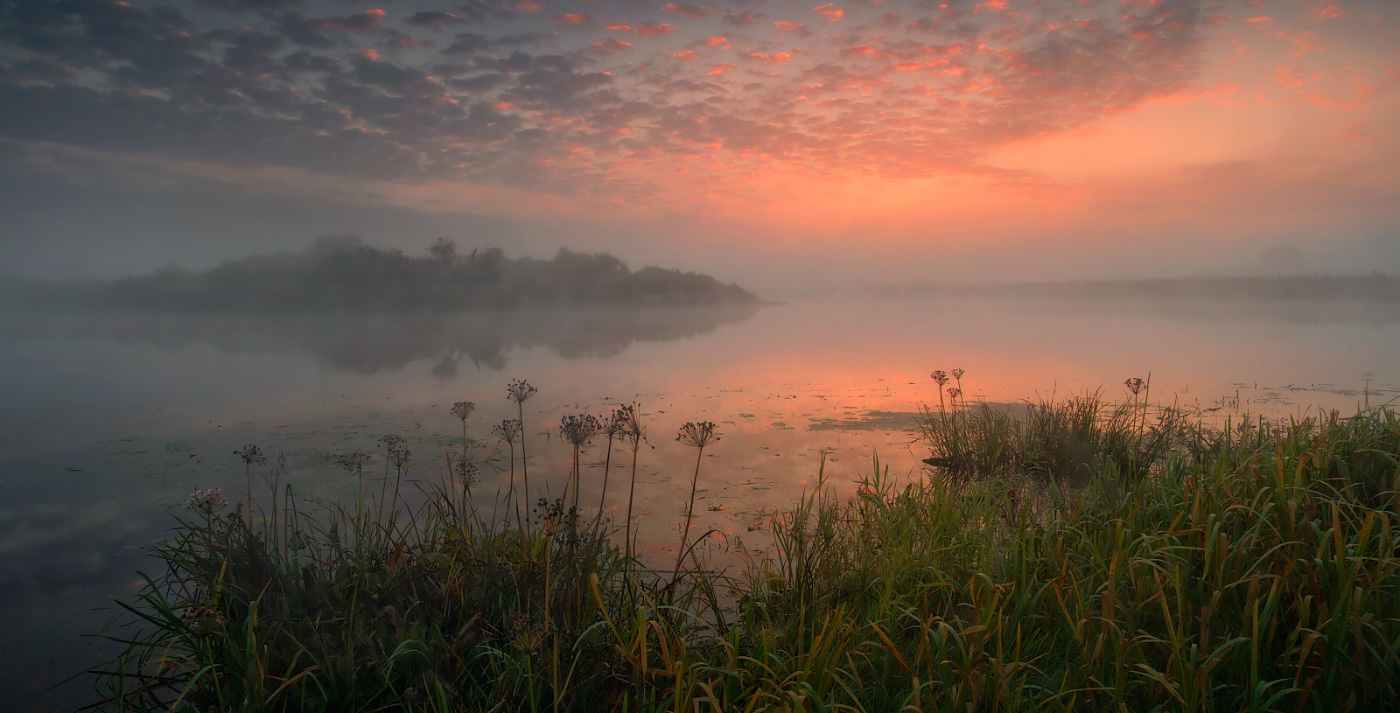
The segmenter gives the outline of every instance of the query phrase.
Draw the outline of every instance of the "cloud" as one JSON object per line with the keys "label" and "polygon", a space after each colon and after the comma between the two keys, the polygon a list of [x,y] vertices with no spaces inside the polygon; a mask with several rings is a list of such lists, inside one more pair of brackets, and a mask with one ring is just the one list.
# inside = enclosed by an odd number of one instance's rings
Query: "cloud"
{"label": "cloud", "polygon": [[676,29],[673,25],[666,23],[652,24],[654,23],[644,23],[636,27],[636,32],[641,35],[651,38],[664,36],[672,32]]}
{"label": "cloud", "polygon": [[465,24],[465,20],[454,14],[449,12],[419,11],[405,21],[411,25],[428,28],[441,28],[461,24]]}
{"label": "cloud", "polygon": [[834,22],[839,21],[845,16],[845,11],[837,6],[833,3],[825,3],[827,4],[817,6],[812,9],[816,12],[824,17],[827,21]]}
{"label": "cloud", "polygon": [[595,52],[600,54],[609,55],[632,47],[631,43],[611,38],[606,38],[598,42],[593,43],[590,48]]}
{"label": "cloud", "polygon": [[592,16],[587,14],[573,13],[552,16],[551,21],[556,25],[564,27],[574,26],[583,27],[590,27],[594,25],[594,20]]}
{"label": "cloud", "polygon": [[663,9],[692,19],[698,19],[706,17],[711,13],[705,8],[698,5],[683,3],[670,2],[663,6]]}
{"label": "cloud", "polygon": [[301,45],[326,48],[333,46],[335,42],[327,35],[338,33],[363,33],[378,29],[385,14],[384,10],[372,9],[341,18],[337,17],[314,18],[305,16],[296,11],[288,12],[281,16],[281,32],[288,40]]}
{"label": "cloud", "polygon": [[766,13],[756,13],[745,11],[726,13],[723,19],[723,24],[734,27],[744,27],[754,23],[763,21],[769,17]]}
{"label": "cloud", "polygon": [[[76,0],[60,5],[13,3],[0,9],[0,137],[203,161],[290,166],[368,180],[467,181],[626,201],[657,193],[671,171],[707,184],[769,170],[866,174],[896,179],[942,172],[987,176],[986,155],[1007,143],[1055,135],[1187,90],[1198,80],[1209,27],[1200,2],[1185,0],[1096,6],[1072,0],[1042,0],[1034,17],[974,10],[973,2],[883,2],[897,19],[871,24],[854,23],[857,2],[810,4],[814,25],[710,5],[627,6],[605,25],[582,13],[549,14],[516,2],[456,2],[447,10],[403,10],[397,32],[377,8],[323,18],[308,9],[227,4],[187,16],[104,0]],[[682,27],[653,21],[658,11],[685,17]],[[1273,65],[1300,64],[1299,77],[1311,77],[1306,58]],[[1357,13],[1315,27],[1358,20]]]}
{"label": "cloud", "polygon": [[802,23],[787,21],[777,21],[772,24],[779,35],[794,35],[798,37],[808,37],[811,33],[809,29],[807,23]]}

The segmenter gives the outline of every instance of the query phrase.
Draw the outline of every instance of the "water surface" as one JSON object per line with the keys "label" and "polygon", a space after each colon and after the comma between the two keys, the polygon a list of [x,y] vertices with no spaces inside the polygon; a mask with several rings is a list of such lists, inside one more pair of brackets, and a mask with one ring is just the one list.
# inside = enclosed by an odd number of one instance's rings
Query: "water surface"
{"label": "water surface", "polygon": [[[1269,303],[1115,302],[848,296],[804,299],[762,308],[256,318],[234,316],[19,314],[0,315],[0,529],[0,648],[12,654],[0,673],[0,696],[24,710],[63,709],[89,695],[81,685],[46,691],[57,680],[102,658],[104,649],[80,635],[103,627],[107,597],[130,595],[141,583],[135,572],[155,565],[142,549],[164,534],[187,493],[221,485],[232,499],[243,490],[243,466],[232,451],[252,443],[282,463],[300,498],[329,500],[351,496],[355,482],[324,461],[326,452],[374,451],[381,435],[402,434],[413,451],[410,479],[439,479],[445,453],[461,450],[461,424],[448,413],[454,400],[479,404],[467,427],[474,457],[488,461],[478,493],[505,487],[506,458],[488,427],[515,413],[504,392],[510,378],[528,378],[541,392],[526,405],[532,484],[557,494],[567,473],[567,452],[556,431],[560,416],[585,410],[602,416],[615,403],[640,403],[651,446],[642,450],[637,496],[646,555],[663,559],[676,545],[695,453],[673,441],[677,426],[691,420],[715,420],[724,438],[705,453],[694,532],[708,532],[717,549],[762,548],[767,514],[789,505],[816,480],[824,452],[826,480],[841,492],[870,471],[873,454],[899,478],[920,478],[916,412],[939,398],[928,373],[962,367],[967,399],[1000,402],[1097,390],[1118,399],[1124,378],[1151,376],[1153,400],[1178,404],[1214,421],[1239,414],[1298,415],[1383,403],[1400,395],[1400,310],[1384,305]],[[601,440],[587,449],[583,501],[596,509],[607,450]],[[616,516],[627,472],[615,455],[606,509]]]}

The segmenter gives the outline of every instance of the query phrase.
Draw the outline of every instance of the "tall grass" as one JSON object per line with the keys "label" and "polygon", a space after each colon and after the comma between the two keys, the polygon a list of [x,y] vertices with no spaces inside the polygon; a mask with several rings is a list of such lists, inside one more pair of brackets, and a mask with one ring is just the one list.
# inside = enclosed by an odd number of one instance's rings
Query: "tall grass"
{"label": "tall grass", "polygon": [[[476,519],[438,491],[402,521],[364,518],[373,507],[331,508],[312,517],[283,506],[296,522],[279,528],[277,505],[266,508],[256,528],[201,493],[175,537],[156,550],[163,573],[125,606],[134,621],[124,654],[95,670],[107,710],[374,711],[520,710],[781,711],[1365,711],[1393,709],[1400,686],[1400,418],[1389,408],[1281,423],[1247,420],[1217,432],[1183,429],[1168,452],[1137,471],[1153,451],[1140,444],[1132,461],[1101,428],[1115,416],[1071,399],[1048,407],[1039,426],[966,427],[969,453],[993,453],[1013,442],[1015,458],[991,461],[1000,477],[935,478],[898,485],[877,462],[854,496],[840,501],[823,482],[769,522],[774,547],[732,579],[697,567],[673,587],[595,529],[581,529],[559,500],[540,509],[536,523],[522,530]],[[1084,488],[1062,489],[1043,473],[1060,474],[1066,463],[1083,468]],[[1044,496],[1007,502],[1007,485],[1018,477]],[[1146,442],[1152,423],[1123,431]]]}
{"label": "tall grass", "polygon": [[1021,474],[1082,481],[1095,472],[1115,469],[1123,479],[1137,480],[1164,464],[1175,451],[1187,445],[1192,428],[1182,412],[1172,406],[1150,407],[1144,399],[1110,403],[1098,391],[1060,399],[1051,396],[1012,407],[962,403],[922,409],[919,424],[921,434],[932,454],[925,462],[953,479],[987,478],[1000,475]]}

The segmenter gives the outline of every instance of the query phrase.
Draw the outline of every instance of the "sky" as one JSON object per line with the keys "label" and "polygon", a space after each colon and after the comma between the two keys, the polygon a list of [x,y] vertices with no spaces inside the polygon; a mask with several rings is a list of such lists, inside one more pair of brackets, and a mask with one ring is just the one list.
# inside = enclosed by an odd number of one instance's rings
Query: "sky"
{"label": "sky", "polygon": [[1400,1],[1380,0],[723,0],[717,2],[488,0],[165,0],[0,0],[0,273],[33,277],[111,277],[174,263],[199,268],[252,253],[302,249],[319,235],[350,234],[417,254],[440,235],[469,247],[499,245],[512,255],[548,255],[560,248],[612,251],[631,263],[692,268],[761,288],[1295,272],[1342,273],[1400,269]]}

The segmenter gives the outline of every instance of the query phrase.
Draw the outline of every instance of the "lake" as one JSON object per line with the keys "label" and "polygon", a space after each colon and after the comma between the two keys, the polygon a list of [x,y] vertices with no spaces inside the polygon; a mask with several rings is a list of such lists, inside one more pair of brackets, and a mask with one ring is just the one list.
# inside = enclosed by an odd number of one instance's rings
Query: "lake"
{"label": "lake", "polygon": [[[841,493],[872,469],[872,454],[898,478],[921,477],[916,412],[939,399],[930,371],[960,367],[968,401],[1008,402],[1096,390],[1121,399],[1124,378],[1151,376],[1152,401],[1179,404],[1214,424],[1245,413],[1287,417],[1387,403],[1400,394],[1400,307],[1345,303],[1032,300],[846,295],[799,298],[755,308],[416,315],[255,317],[113,314],[0,315],[0,651],[0,697],[16,710],[59,710],[91,699],[85,682],[48,691],[60,679],[101,660],[109,649],[89,637],[111,618],[110,596],[129,596],[141,585],[137,572],[155,564],[142,549],[163,536],[193,489],[221,486],[231,501],[242,496],[245,472],[234,450],[254,443],[270,456],[260,475],[282,462],[281,480],[309,502],[348,498],[357,484],[324,457],[327,452],[378,451],[377,440],[388,433],[404,436],[413,453],[407,479],[437,480],[444,471],[444,455],[461,450],[461,423],[448,412],[455,400],[479,405],[467,424],[474,458],[489,461],[476,491],[484,506],[507,481],[507,460],[489,426],[516,414],[504,391],[511,378],[526,378],[541,391],[525,405],[532,488],[557,494],[568,474],[569,450],[556,433],[561,415],[587,411],[602,417],[616,403],[638,402],[651,447],[643,447],[636,491],[644,555],[661,559],[675,550],[695,453],[673,440],[684,421],[714,420],[723,439],[705,451],[694,532],[707,532],[717,553],[763,547],[765,517],[815,484],[825,454],[825,479]],[[582,501],[591,513],[601,493],[605,440],[586,448]],[[607,510],[625,511],[626,457],[612,458]]]}

